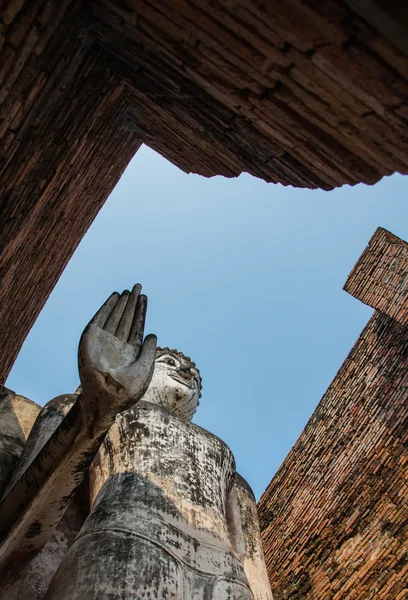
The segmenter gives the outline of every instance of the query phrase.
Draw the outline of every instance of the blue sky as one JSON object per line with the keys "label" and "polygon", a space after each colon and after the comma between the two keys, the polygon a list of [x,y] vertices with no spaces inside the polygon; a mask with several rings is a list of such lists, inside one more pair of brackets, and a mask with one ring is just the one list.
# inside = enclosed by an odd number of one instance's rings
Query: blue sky
{"label": "blue sky", "polygon": [[347,186],[331,192],[302,190],[269,184],[245,174],[236,179],[208,178],[185,174],[148,148],[142,146],[78,248],[27,339],[6,385],[42,405],[56,395],[73,391],[78,385],[76,354],[80,333],[101,303],[114,290],[122,290],[140,281],[149,299],[146,333],[156,332],[160,345],[178,348],[196,361],[203,378],[203,397],[194,421],[225,440],[234,452],[239,472],[248,480],[259,498],[295,441],[373,311],[342,291],[343,283],[378,225],[408,240],[408,208],[406,200],[406,180],[397,174],[373,186]]}

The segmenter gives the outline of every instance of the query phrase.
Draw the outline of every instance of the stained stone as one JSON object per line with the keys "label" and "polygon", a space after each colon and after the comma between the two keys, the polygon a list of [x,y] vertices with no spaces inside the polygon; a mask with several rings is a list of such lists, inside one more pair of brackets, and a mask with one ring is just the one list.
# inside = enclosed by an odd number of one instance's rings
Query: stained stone
{"label": "stained stone", "polygon": [[54,399],[41,410],[27,440],[16,435],[15,449],[5,485],[6,489],[0,508],[0,529],[3,539],[0,549],[3,583],[0,593],[0,600],[80,600],[180,599],[211,600],[272,600],[263,557],[255,501],[251,488],[236,471],[234,457],[228,446],[216,436],[191,422],[201,395],[201,376],[194,362],[177,350],[156,348],[156,336],[147,336],[142,344],[147,298],[140,294],[140,285],[131,290],[110,297],[84,331],[80,342],[79,361],[81,387],[77,392]]}

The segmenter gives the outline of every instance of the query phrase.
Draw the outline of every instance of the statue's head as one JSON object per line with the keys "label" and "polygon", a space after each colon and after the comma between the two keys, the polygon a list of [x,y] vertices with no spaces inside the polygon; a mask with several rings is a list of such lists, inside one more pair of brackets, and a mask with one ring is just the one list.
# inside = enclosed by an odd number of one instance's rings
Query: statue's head
{"label": "statue's head", "polygon": [[202,387],[200,373],[193,361],[182,353],[168,348],[157,348],[154,373],[151,382],[143,400],[157,404],[175,414],[184,421],[190,421],[192,418],[198,406]]}

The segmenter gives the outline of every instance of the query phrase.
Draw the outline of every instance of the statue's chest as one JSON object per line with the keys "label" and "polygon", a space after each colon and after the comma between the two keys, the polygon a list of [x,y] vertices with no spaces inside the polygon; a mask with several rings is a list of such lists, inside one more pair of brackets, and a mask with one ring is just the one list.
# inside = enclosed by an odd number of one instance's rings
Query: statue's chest
{"label": "statue's chest", "polygon": [[93,473],[96,478],[93,485],[95,496],[101,487],[110,477],[123,473],[133,473],[140,479],[150,482],[163,491],[169,499],[176,503],[181,499],[192,507],[199,505],[212,508],[222,513],[235,471],[235,463],[230,449],[220,439],[199,427],[190,423],[185,423],[159,407],[146,403],[140,403],[137,407],[120,415],[108,435],[94,465]]}

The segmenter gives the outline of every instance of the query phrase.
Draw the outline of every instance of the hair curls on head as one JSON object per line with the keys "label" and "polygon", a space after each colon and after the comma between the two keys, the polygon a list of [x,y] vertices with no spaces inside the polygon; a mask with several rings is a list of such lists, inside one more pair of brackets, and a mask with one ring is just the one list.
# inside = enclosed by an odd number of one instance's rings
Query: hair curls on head
{"label": "hair curls on head", "polygon": [[160,348],[162,347],[157,347],[156,352],[156,358],[165,354],[173,354],[189,363],[198,372],[200,384],[200,388],[199,397],[203,396],[202,395],[201,391],[202,389],[202,378],[199,370],[194,361],[189,357],[185,355],[181,352],[175,349],[171,349],[168,347]]}

